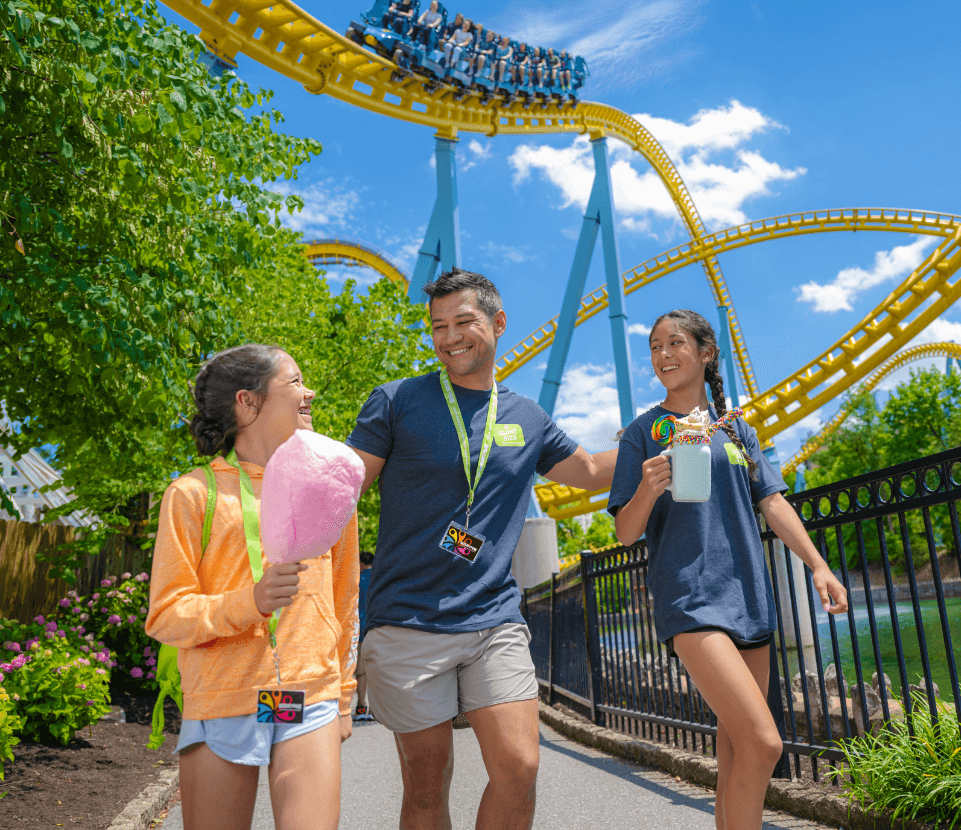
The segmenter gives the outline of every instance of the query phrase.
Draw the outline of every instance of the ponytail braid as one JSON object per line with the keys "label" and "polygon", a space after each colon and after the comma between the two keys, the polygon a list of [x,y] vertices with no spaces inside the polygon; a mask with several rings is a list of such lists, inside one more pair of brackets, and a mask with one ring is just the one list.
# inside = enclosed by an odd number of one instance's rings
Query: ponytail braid
{"label": "ponytail braid", "polygon": [[[724,391],[723,380],[719,370],[719,353],[715,346],[715,354],[706,366],[705,375],[705,380],[710,388],[715,410],[718,418],[722,417],[727,411],[726,401]],[[732,424],[726,423],[720,427],[739,449],[747,464],[750,478],[756,480],[758,476],[757,465],[753,458],[745,450],[743,444]]]}

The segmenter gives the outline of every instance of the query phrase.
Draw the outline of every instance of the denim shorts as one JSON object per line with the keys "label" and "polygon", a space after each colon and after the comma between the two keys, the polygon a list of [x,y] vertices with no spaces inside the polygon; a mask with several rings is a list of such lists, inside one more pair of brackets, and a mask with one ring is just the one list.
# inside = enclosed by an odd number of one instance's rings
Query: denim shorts
{"label": "denim shorts", "polygon": [[205,742],[216,755],[231,763],[253,766],[265,766],[270,764],[272,745],[311,732],[330,723],[339,715],[339,700],[328,700],[305,706],[302,724],[273,724],[257,722],[256,714],[200,720],[183,719],[176,749],[173,754]]}

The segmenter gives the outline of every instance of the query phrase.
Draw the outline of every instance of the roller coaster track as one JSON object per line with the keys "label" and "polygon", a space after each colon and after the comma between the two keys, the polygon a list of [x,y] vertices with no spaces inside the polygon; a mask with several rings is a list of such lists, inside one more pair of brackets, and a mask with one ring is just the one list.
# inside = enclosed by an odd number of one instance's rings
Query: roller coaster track
{"label": "roller coaster track", "polygon": [[[743,404],[745,420],[756,429],[762,446],[777,434],[840,395],[886,361],[961,297],[961,279],[950,280],[961,267],[961,216],[905,211],[890,211],[890,220],[881,220],[886,211],[858,210],[797,215],[797,224],[803,222],[809,233],[856,229],[843,225],[864,214],[858,229],[899,231],[948,237],[876,308],[826,351],[780,383]],[[598,499],[605,491],[584,491],[551,482],[534,486],[539,502],[551,517],[562,518],[605,508],[606,500]],[[781,217],[732,228],[714,235],[727,241],[726,249],[791,234],[786,231],[792,217]],[[683,245],[634,270],[638,283],[647,283],[696,259]],[[813,217],[825,216],[820,232]]]}
{"label": "roller coaster track", "polygon": [[[395,64],[353,43],[287,0],[164,0],[166,5],[202,29],[200,37],[213,53],[232,63],[238,51],[302,84],[309,93],[327,95],[376,113],[435,128],[439,135],[455,138],[459,130],[489,135],[512,134],[579,133],[594,139],[609,136],[620,139],[650,162],[664,183],[692,240],[703,238],[706,232],[689,192],[664,150],[641,124],[618,109],[593,102],[530,104],[508,101],[498,95],[485,99],[480,95],[443,84],[429,84],[416,77],[399,77]],[[698,259],[706,273],[716,304],[730,308],[731,340],[744,390],[753,397],[758,391],[748,352],[720,266],[713,254]]]}
{"label": "roller coaster track", "polygon": [[349,267],[366,266],[392,281],[409,284],[409,277],[405,274],[381,252],[361,242],[345,238],[326,238],[313,240],[304,243],[305,247],[304,255],[312,262],[319,265],[345,265]]}
{"label": "roller coaster track", "polygon": [[[887,361],[856,388],[855,395],[874,389],[883,379],[909,363],[935,357],[946,357],[961,360],[961,345],[951,342],[937,342],[924,344],[901,351]],[[852,409],[852,403],[849,399],[818,433],[807,440],[800,450],[782,466],[782,473],[793,472],[815,452],[835,433],[850,414]]]}

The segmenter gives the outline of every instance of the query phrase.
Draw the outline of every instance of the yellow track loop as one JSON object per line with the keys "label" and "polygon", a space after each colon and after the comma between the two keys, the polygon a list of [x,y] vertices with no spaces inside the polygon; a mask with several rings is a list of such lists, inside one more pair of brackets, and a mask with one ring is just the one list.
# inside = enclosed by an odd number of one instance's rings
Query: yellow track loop
{"label": "yellow track loop", "polygon": [[[947,357],[961,360],[961,345],[951,342],[939,342],[923,344],[900,352],[886,362],[861,384],[857,387],[856,394],[874,389],[886,377],[909,363],[934,357]],[[804,462],[834,434],[851,412],[851,407],[846,403],[817,434],[809,439],[797,453],[782,466],[782,473],[786,474],[795,471],[800,464]]]}
{"label": "yellow track loop", "polygon": [[[625,292],[629,294],[664,276],[709,256],[764,241],[816,233],[866,230],[949,236],[961,226],[961,216],[931,212],[874,208],[843,208],[792,214],[764,219],[726,229],[670,250],[624,273]],[[559,317],[555,317],[498,359],[496,367],[498,380],[502,380],[550,346],[553,341]],[[607,288],[603,286],[582,298],[575,325],[581,324],[608,306]]]}
{"label": "yellow track loop", "polygon": [[[391,62],[351,42],[287,0],[164,0],[166,5],[201,28],[201,38],[215,54],[232,62],[238,51],[302,84],[312,94],[326,94],[376,113],[435,128],[443,136],[456,137],[458,131],[480,132],[490,136],[505,134],[580,133],[596,138],[610,136],[620,139],[647,159],[665,184],[692,239],[701,239],[706,232],[687,189],[664,150],[640,123],[614,107],[592,102],[533,104],[527,109],[521,102],[509,103],[496,95],[485,102],[475,94],[442,84],[429,92],[419,78],[390,79],[398,68]],[[717,304],[729,305],[732,342],[744,388],[752,396],[758,392],[748,353],[719,264],[713,256],[700,257]]]}
{"label": "yellow track loop", "polygon": [[327,265],[340,264],[350,266],[366,266],[392,281],[409,284],[409,277],[381,253],[363,244],[353,240],[330,238],[328,239],[317,239],[304,243],[305,248],[304,255],[312,262],[319,265]]}

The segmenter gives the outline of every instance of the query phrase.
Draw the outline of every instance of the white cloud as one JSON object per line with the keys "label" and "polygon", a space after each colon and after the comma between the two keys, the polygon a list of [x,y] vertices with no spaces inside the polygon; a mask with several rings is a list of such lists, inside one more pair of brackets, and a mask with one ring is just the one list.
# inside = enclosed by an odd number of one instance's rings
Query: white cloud
{"label": "white cloud", "polygon": [[472,138],[468,143],[466,149],[467,153],[462,153],[461,158],[458,164],[459,172],[463,172],[491,159],[492,151],[490,144],[483,144],[476,139]]}
{"label": "white cloud", "polygon": [[651,332],[651,328],[641,323],[636,323],[628,326],[628,334],[648,337]]}
{"label": "white cloud", "polygon": [[590,364],[571,365],[565,372],[559,392],[554,412],[554,420],[568,435],[591,452],[603,451],[614,448],[614,438],[621,427],[616,382],[616,374],[613,367]]}
{"label": "white cloud", "polygon": [[304,233],[306,239],[316,236],[325,236],[346,228],[353,220],[355,211],[361,201],[360,193],[346,188],[332,179],[327,179],[304,187],[295,181],[284,181],[269,183],[268,189],[287,195],[292,193],[300,196],[304,202],[304,208],[299,212],[291,214],[284,210],[281,214],[281,221],[287,227]]}
{"label": "white cloud", "polygon": [[537,258],[535,254],[530,253],[526,246],[523,248],[507,245],[499,244],[492,241],[489,241],[481,246],[480,250],[489,256],[489,258],[499,258],[508,263],[515,264],[520,264],[534,260]]}
{"label": "white cloud", "polygon": [[[757,134],[782,126],[759,111],[734,100],[727,106],[698,112],[686,124],[644,114],[634,115],[661,142],[688,188],[704,224],[713,229],[740,224],[748,220],[742,208],[748,201],[771,193],[770,186],[780,181],[788,181],[807,173],[805,168],[788,169],[743,146]],[[652,218],[679,224],[676,208],[658,175],[639,155],[622,143],[612,141],[609,146],[611,175],[616,209],[624,229],[652,233]],[[537,171],[561,191],[560,208],[577,205],[582,210],[586,208],[594,176],[593,154],[588,137],[580,136],[566,147],[526,144],[520,145],[509,158],[516,187]]]}
{"label": "white cloud", "polygon": [[590,88],[597,91],[618,86],[636,86],[639,81],[663,75],[690,57],[693,52],[688,48],[664,50],[669,42],[691,31],[701,23],[697,0],[659,0],[625,3],[620,0],[592,0],[589,23],[585,21],[582,0],[556,0],[550,3],[518,0],[489,23],[492,29],[510,33],[512,37],[532,44],[564,49],[587,60],[591,71]]}
{"label": "white cloud", "polygon": [[880,284],[905,277],[924,260],[928,249],[934,246],[937,241],[934,237],[919,236],[912,244],[896,247],[889,251],[878,251],[875,255],[874,267],[869,271],[859,267],[842,269],[831,282],[823,285],[812,281],[795,288],[799,302],[811,303],[815,312],[853,311],[853,304],[859,294]]}

